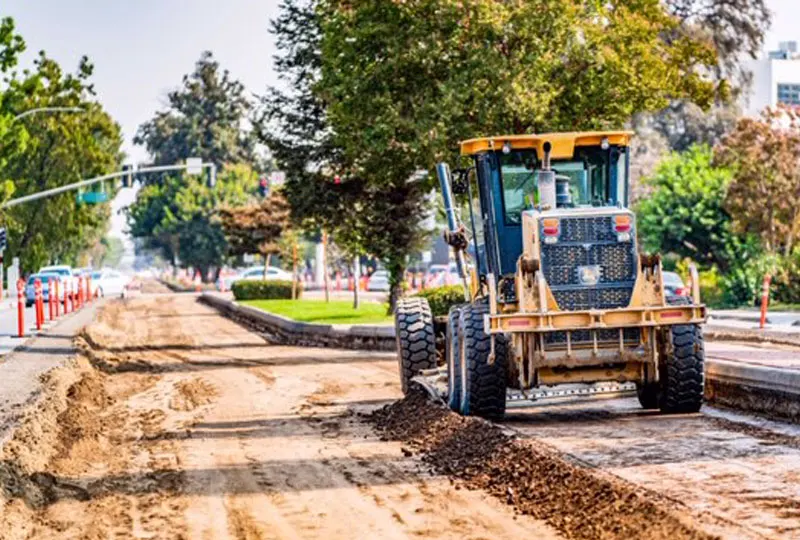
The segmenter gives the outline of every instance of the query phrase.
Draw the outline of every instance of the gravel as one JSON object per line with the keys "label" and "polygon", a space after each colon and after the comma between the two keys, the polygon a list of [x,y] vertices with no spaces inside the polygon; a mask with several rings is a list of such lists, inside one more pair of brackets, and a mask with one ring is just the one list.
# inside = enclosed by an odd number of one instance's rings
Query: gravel
{"label": "gravel", "polygon": [[553,449],[535,441],[518,439],[506,434],[497,426],[480,419],[459,416],[440,404],[432,402],[422,389],[416,387],[402,400],[371,413],[367,418],[379,431],[384,439],[402,441],[406,448],[420,454],[423,461],[431,466],[433,471],[458,480],[468,489],[482,489],[501,499],[521,513],[545,520],[568,539],[705,539],[714,537],[696,529],[687,513],[682,512],[681,506],[624,481],[569,462]]}

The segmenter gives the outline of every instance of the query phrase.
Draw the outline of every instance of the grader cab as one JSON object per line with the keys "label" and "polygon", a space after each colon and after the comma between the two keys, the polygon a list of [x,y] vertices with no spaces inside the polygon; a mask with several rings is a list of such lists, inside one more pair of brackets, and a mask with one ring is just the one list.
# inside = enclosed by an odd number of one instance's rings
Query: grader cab
{"label": "grader cab", "polygon": [[[447,383],[446,398],[451,408],[463,414],[499,418],[505,414],[507,394],[528,395],[539,389],[584,386],[590,389],[604,383],[634,383],[642,407],[668,413],[695,412],[702,405],[704,349],[701,324],[706,321],[706,309],[700,302],[697,276],[692,276],[692,297],[672,297],[665,293],[660,256],[640,253],[637,244],[636,217],[629,209],[629,131],[504,136],[469,140],[461,144],[461,154],[472,158],[473,166],[458,172],[454,182],[446,163],[437,167],[448,218],[447,241],[453,248],[465,285],[465,304],[453,307],[448,316],[444,356]],[[425,299],[411,298],[400,301],[395,316],[402,387],[406,391],[412,378],[437,369],[433,319]],[[466,200],[465,226],[460,221],[452,192]],[[467,276],[467,259],[472,270]]]}

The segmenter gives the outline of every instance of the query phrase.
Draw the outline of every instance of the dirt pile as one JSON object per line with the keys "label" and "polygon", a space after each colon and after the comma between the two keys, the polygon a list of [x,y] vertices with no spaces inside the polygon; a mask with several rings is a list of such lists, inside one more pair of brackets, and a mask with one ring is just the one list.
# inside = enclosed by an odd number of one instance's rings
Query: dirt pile
{"label": "dirt pile", "polygon": [[423,461],[431,465],[435,472],[462,480],[469,489],[483,489],[512,505],[520,512],[546,521],[567,537],[575,539],[704,539],[713,537],[694,529],[678,512],[664,508],[665,502],[653,494],[627,483],[603,476],[568,462],[553,450],[533,442],[513,438],[494,425],[479,419],[462,417],[431,401],[423,390],[416,388],[405,399],[378,410],[367,417],[382,433],[385,438],[403,441],[412,449],[422,454]]}

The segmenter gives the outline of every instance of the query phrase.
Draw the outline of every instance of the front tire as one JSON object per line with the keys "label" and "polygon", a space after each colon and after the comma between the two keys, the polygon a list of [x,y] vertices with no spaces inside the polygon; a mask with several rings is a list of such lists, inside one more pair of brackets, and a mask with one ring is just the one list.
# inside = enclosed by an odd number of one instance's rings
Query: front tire
{"label": "front tire", "polygon": [[435,368],[437,364],[433,317],[427,300],[422,298],[403,298],[398,301],[395,313],[395,327],[401,385],[403,393],[407,395],[411,379],[425,369]]}
{"label": "front tire", "polygon": [[664,331],[664,335],[667,352],[664,359],[661,374],[661,389],[659,403],[659,407],[663,413],[671,414],[684,413],[693,413],[699,411],[702,405],[704,390],[704,343],[702,329],[699,325],[676,325]]}
{"label": "front tire", "polygon": [[484,316],[489,312],[487,304],[479,303],[464,307],[461,311],[459,326],[459,354],[461,366],[461,396],[460,413],[467,416],[473,415],[492,420],[503,419],[506,405],[507,368],[507,353],[505,336],[495,335],[495,361],[491,364],[487,363],[491,349],[491,337],[484,332]]}

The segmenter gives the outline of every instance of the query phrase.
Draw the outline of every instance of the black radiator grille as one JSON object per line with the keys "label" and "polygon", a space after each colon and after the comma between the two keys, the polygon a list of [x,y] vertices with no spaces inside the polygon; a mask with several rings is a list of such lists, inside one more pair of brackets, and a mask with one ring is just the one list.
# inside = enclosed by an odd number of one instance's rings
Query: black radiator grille
{"label": "black radiator grille", "polygon": [[[557,242],[550,244],[541,242],[541,269],[561,310],[612,309],[628,306],[630,301],[637,272],[637,258],[635,252],[635,235],[632,227],[629,241],[619,243],[612,216],[594,216],[590,217],[559,217],[559,233]],[[577,269],[583,266],[599,266],[600,272],[598,284],[593,286],[581,284]],[[540,238],[544,238],[543,230],[540,230]]]}
{"label": "black radiator grille", "polygon": [[592,243],[601,242],[616,242],[617,238],[613,226],[612,216],[595,216],[597,217],[564,218],[560,219],[560,238],[568,242]]}
{"label": "black radiator grille", "polygon": [[629,304],[633,289],[632,285],[628,287],[602,288],[595,288],[565,289],[560,290],[551,288],[556,301],[561,309],[570,311],[594,309],[612,309],[624,307]]}

